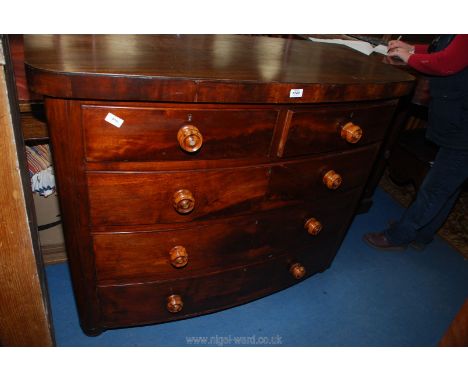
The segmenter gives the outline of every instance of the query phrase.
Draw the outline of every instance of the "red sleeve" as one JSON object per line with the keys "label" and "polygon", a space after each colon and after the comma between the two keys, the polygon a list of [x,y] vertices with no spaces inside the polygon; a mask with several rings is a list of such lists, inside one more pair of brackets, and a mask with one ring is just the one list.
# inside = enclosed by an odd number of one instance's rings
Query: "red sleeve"
{"label": "red sleeve", "polygon": [[417,54],[423,53],[427,53],[429,45],[427,44],[414,44],[415,52]]}
{"label": "red sleeve", "polygon": [[418,53],[411,55],[408,61],[408,65],[421,72],[426,74],[433,75],[446,76],[454,74],[468,67],[468,35],[457,35],[449,45],[448,47],[441,51],[430,54]]}

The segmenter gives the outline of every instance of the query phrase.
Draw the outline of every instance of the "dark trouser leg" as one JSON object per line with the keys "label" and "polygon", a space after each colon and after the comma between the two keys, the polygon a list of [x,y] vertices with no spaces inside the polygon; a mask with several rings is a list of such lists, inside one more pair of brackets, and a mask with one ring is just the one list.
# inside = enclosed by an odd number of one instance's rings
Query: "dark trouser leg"
{"label": "dark trouser leg", "polygon": [[444,148],[440,148],[432,168],[431,168],[424,181],[413,204],[407,209],[398,223],[393,225],[384,232],[388,240],[395,245],[404,245],[416,240],[424,242],[429,242],[443,223],[448,215],[456,200],[461,186],[468,175],[468,150],[455,150]]}
{"label": "dark trouser leg", "polygon": [[418,230],[417,235],[414,241],[421,244],[427,244],[431,242],[439,229],[443,225],[451,211],[460,194],[460,187],[453,195],[444,205],[436,216],[436,217],[432,219],[430,223]]}

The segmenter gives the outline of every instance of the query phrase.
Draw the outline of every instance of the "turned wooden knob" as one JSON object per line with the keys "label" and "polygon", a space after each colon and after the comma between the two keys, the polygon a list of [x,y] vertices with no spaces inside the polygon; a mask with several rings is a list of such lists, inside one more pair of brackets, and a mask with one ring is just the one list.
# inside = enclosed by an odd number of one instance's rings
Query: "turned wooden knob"
{"label": "turned wooden knob", "polygon": [[306,221],[304,227],[308,232],[310,235],[317,236],[320,232],[322,230],[322,226],[321,222],[316,219],[312,217]]}
{"label": "turned wooden knob", "polygon": [[199,130],[193,125],[183,125],[179,130],[177,136],[178,141],[180,146],[184,151],[189,152],[194,152],[198,151],[201,147],[203,142],[203,138]]}
{"label": "turned wooden knob", "polygon": [[342,127],[341,132],[341,137],[349,143],[353,144],[358,142],[361,138],[363,133],[361,128],[357,125],[351,122],[348,122]]}
{"label": "turned wooden knob", "polygon": [[181,214],[185,214],[189,213],[194,209],[195,205],[195,199],[190,191],[185,189],[181,189],[174,193],[173,198],[173,205],[176,211]]}
{"label": "turned wooden knob", "polygon": [[341,175],[340,175],[333,170],[329,170],[323,177],[323,182],[326,186],[328,188],[333,190],[339,188],[342,182],[342,179]]}
{"label": "turned wooden knob", "polygon": [[182,299],[180,295],[175,295],[175,294],[167,297],[167,304],[166,306],[168,311],[172,313],[176,313],[181,311],[183,307],[183,303]]}
{"label": "turned wooden knob", "polygon": [[188,255],[185,248],[182,246],[176,246],[171,249],[169,253],[170,255],[170,261],[172,265],[176,268],[181,268],[187,265],[188,261]]}
{"label": "turned wooden knob", "polygon": [[292,265],[289,270],[292,276],[296,279],[300,279],[304,277],[306,273],[306,270],[304,266],[303,265],[299,263],[296,263]]}

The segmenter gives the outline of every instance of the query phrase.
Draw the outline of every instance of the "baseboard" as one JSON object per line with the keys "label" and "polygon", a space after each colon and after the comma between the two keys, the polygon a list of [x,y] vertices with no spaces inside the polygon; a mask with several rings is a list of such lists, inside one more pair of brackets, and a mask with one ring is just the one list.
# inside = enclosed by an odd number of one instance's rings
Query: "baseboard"
{"label": "baseboard", "polygon": [[67,257],[65,247],[63,244],[59,244],[55,245],[45,245],[41,246],[41,250],[44,264],[47,265],[53,264],[62,263],[67,261]]}

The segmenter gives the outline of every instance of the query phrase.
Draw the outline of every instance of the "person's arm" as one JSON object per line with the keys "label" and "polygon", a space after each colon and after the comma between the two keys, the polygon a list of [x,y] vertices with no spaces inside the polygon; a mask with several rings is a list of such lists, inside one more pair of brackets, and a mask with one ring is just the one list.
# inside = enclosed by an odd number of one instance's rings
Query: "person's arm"
{"label": "person's arm", "polygon": [[408,65],[417,70],[425,74],[443,76],[452,75],[468,67],[468,35],[457,35],[448,47],[441,51],[430,54],[422,53],[417,53],[409,55],[408,60]]}
{"label": "person's arm", "polygon": [[417,44],[413,45],[414,52],[412,53],[419,54],[424,53],[428,53],[428,49],[429,45],[427,44]]}
{"label": "person's arm", "polygon": [[389,41],[388,46],[388,50],[387,55],[390,57],[397,57],[407,63],[409,58],[411,54],[417,53],[418,54],[423,53],[427,53],[429,45],[419,44],[411,45],[402,41],[398,39],[399,40],[393,40]]}

